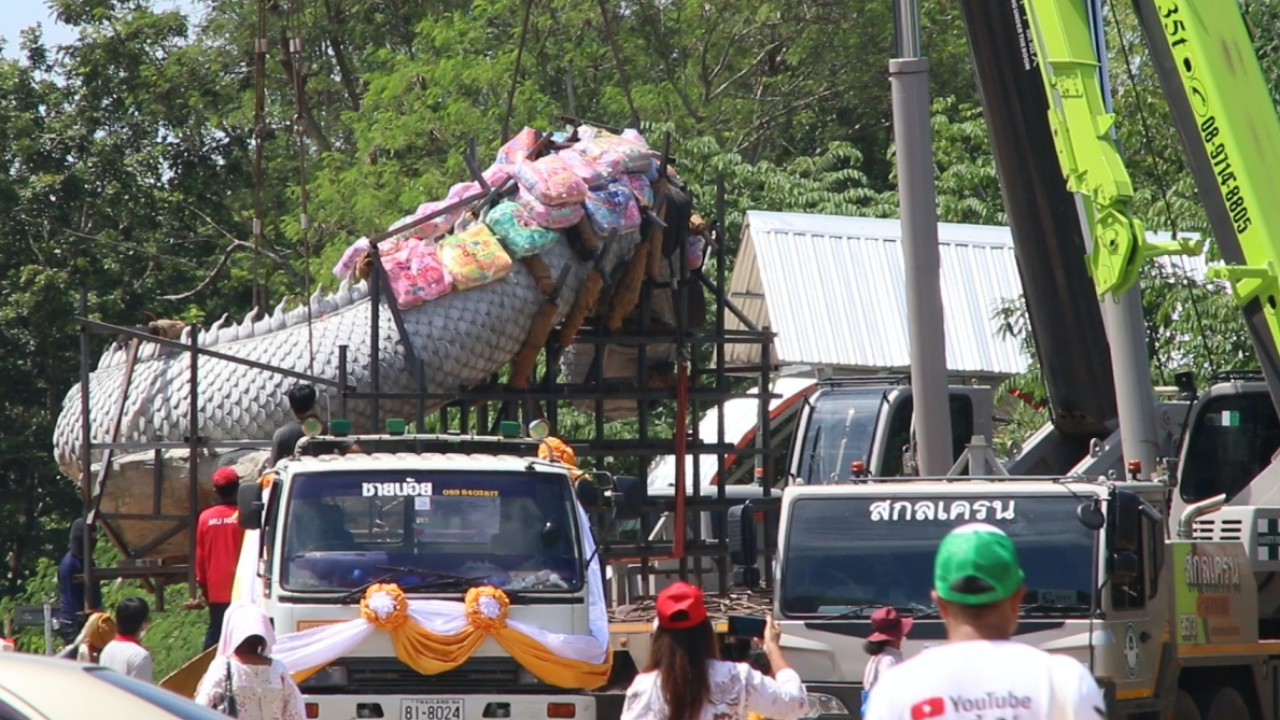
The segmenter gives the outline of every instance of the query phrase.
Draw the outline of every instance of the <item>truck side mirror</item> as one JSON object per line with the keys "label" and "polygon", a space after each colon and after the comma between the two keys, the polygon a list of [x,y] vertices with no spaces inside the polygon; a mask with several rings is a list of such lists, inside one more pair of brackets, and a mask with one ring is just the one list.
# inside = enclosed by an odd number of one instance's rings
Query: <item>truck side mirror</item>
{"label": "truck side mirror", "polygon": [[1135,552],[1124,551],[1114,553],[1111,557],[1110,577],[1112,582],[1117,585],[1128,585],[1138,578],[1141,568],[1141,560]]}
{"label": "truck side mirror", "polygon": [[262,497],[263,491],[261,486],[256,482],[242,482],[238,490],[238,523],[242,528],[254,530],[261,529],[264,506]]}
{"label": "truck side mirror", "polygon": [[756,530],[754,520],[754,510],[749,503],[742,505],[734,506],[728,510],[728,526],[727,541],[731,563],[736,566],[743,567],[754,566],[757,561],[757,547]]}
{"label": "truck side mirror", "polygon": [[634,476],[616,476],[614,480],[614,488],[613,495],[615,518],[619,520],[631,520],[641,518],[648,502],[647,485]]}
{"label": "truck side mirror", "polygon": [[583,477],[574,484],[575,497],[584,510],[590,512],[600,509],[603,503],[603,496],[599,487],[593,478],[589,477]]}

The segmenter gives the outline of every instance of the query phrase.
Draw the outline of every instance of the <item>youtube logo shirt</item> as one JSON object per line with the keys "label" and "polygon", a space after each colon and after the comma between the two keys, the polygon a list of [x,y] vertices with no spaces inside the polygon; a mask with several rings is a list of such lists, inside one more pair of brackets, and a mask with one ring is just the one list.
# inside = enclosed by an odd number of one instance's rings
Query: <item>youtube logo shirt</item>
{"label": "youtube logo shirt", "polygon": [[[1071,657],[1046,653],[1031,646],[1011,641],[971,641],[948,644],[928,649],[887,671],[877,682],[869,696],[865,720],[1059,720],[1064,717],[1079,720],[1105,720],[1105,706],[1101,691],[1087,669]],[[1065,696],[1052,703],[1052,686]]]}

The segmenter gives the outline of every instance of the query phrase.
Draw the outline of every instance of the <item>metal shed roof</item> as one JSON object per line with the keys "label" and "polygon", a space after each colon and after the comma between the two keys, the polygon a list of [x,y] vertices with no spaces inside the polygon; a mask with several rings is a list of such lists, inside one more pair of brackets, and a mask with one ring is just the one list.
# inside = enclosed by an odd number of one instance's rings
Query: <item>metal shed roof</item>
{"label": "metal shed roof", "polygon": [[[772,359],[777,366],[804,365],[846,372],[876,372],[909,369],[910,357],[900,224],[899,220],[810,214],[749,211],[730,284],[730,298],[756,326],[769,326],[777,334]],[[949,372],[977,377],[1006,376],[1024,371],[1030,362],[1015,339],[1001,336],[995,314],[1002,302],[1019,298],[1022,291],[1009,227],[939,223],[942,298],[945,319],[947,365]],[[758,363],[759,346],[737,345],[729,347],[725,358],[731,366]],[[1204,276],[1204,258],[1175,259],[1199,276]],[[725,321],[728,329],[743,329],[742,323],[730,313]],[[1148,233],[1152,239],[1168,239],[1168,233]]]}

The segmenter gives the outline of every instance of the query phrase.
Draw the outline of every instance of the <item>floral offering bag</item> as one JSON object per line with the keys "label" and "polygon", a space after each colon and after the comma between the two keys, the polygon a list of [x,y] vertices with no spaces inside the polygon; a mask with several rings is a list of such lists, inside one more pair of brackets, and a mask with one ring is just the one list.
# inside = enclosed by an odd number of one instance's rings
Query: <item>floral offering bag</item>
{"label": "floral offering bag", "polygon": [[590,188],[600,187],[606,184],[610,180],[607,176],[595,162],[573,148],[569,148],[556,153],[577,175]]}
{"label": "floral offering bag", "polygon": [[578,204],[554,206],[543,204],[524,188],[520,187],[517,194],[517,201],[536,225],[549,229],[562,229],[574,226],[584,217],[584,205]]}
{"label": "floral offering bag", "polygon": [[486,224],[482,222],[477,222],[442,240],[439,246],[439,253],[458,290],[465,290],[494,282],[506,276],[512,266],[512,259]]}
{"label": "floral offering bag", "polygon": [[616,182],[605,189],[590,192],[584,204],[586,213],[595,232],[600,235],[606,235],[615,230],[622,233],[638,229],[641,223],[641,217],[634,193],[628,186]]}
{"label": "floral offering bag", "polygon": [[529,153],[537,145],[537,130],[527,126],[504,144],[498,151],[496,163],[500,165],[515,165],[526,159]]}
{"label": "floral offering bag", "polygon": [[649,207],[653,207],[655,195],[651,182],[643,175],[638,173],[623,173],[620,183],[630,188],[644,206]]}
{"label": "floral offering bag", "polygon": [[504,201],[493,208],[486,214],[484,221],[503,246],[513,257],[518,259],[538,254],[556,241],[561,236],[557,230],[541,227],[519,203],[514,201]]}
{"label": "floral offering bag", "polygon": [[389,284],[398,306],[402,310],[409,309],[446,294],[453,289],[453,281],[434,245],[414,238],[402,242],[391,254],[382,257]]}
{"label": "floral offering bag", "polygon": [[545,156],[535,161],[524,161],[516,165],[515,173],[519,184],[540,202],[551,206],[582,203],[588,191],[587,186],[569,164],[558,154]]}

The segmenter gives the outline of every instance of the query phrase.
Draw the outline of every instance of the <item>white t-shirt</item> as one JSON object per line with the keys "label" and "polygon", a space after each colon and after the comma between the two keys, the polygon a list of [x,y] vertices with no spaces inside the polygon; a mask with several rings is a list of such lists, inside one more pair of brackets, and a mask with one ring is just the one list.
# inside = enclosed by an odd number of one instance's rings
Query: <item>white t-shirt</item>
{"label": "white t-shirt", "polygon": [[[986,720],[1106,720],[1105,701],[1093,677],[1081,663],[1070,657],[1050,654],[1028,645],[1011,641],[969,641],[947,644],[928,649],[882,674],[870,694],[864,720],[967,720],[980,717]],[[1058,699],[1058,707],[1074,709],[1073,716],[1054,715],[1051,709],[1051,687],[1061,688],[1068,697]]]}
{"label": "white t-shirt", "polygon": [[153,667],[152,658],[148,650],[136,643],[125,641],[113,640],[104,647],[99,657],[99,664],[115,671],[146,682],[153,682]]}
{"label": "white t-shirt", "polygon": [[864,670],[863,683],[864,690],[874,687],[879,678],[891,668],[903,662],[903,657],[900,649],[885,646],[880,653],[869,658]]}
{"label": "white t-shirt", "polygon": [[[701,720],[745,720],[749,712],[777,720],[795,720],[804,716],[808,710],[808,695],[797,672],[790,668],[779,670],[773,679],[745,664],[712,659],[708,663],[709,685],[709,698],[699,716]],[[660,679],[656,670],[636,675],[626,694],[621,720],[667,720],[670,716],[663,694]]]}

